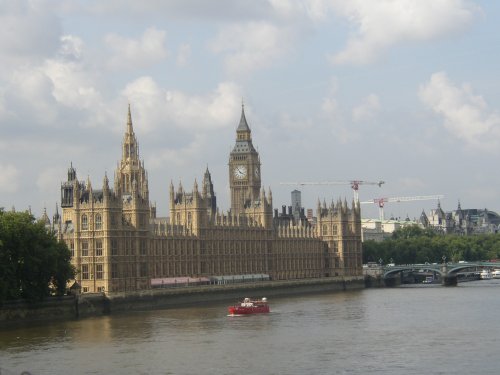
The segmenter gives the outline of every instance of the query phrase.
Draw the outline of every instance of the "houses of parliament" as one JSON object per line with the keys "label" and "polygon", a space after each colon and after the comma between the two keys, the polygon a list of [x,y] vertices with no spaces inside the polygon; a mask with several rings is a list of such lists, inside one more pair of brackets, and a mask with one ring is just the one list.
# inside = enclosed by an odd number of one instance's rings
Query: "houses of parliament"
{"label": "houses of parliament", "polygon": [[83,292],[118,292],[151,289],[154,280],[170,280],[178,278],[204,279],[262,274],[273,280],[280,280],[362,275],[361,226],[359,202],[353,202],[350,208],[345,200],[329,204],[318,201],[315,226],[305,220],[284,219],[273,207],[272,190],[266,191],[261,184],[261,161],[252,140],[251,130],[247,122],[243,105],[234,146],[229,155],[228,172],[230,189],[231,207],[226,213],[218,209],[211,175],[207,167],[199,186],[196,180],[189,191],[180,184],[176,189],[171,182],[169,192],[169,217],[157,217],[156,207],[150,203],[147,172],[139,156],[139,149],[129,105],[121,154],[112,186],[106,174],[99,187],[94,187],[90,180],[80,181],[72,164],[68,170],[67,179],[61,185],[61,216],[57,213],[52,224],[59,239],[65,241],[72,254],[72,263],[76,269],[76,282]]}

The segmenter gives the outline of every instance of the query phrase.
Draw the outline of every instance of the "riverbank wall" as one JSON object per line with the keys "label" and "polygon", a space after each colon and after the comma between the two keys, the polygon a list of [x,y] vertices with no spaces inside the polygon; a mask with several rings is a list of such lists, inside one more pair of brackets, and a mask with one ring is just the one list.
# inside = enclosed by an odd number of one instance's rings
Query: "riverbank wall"
{"label": "riverbank wall", "polygon": [[111,311],[117,311],[138,310],[146,308],[161,308],[221,301],[235,301],[247,297],[267,297],[327,292],[335,292],[365,288],[363,277],[333,277],[331,278],[307,279],[280,281],[262,281],[250,283],[218,285],[156,289],[133,292],[115,293],[109,293],[108,297]]}
{"label": "riverbank wall", "polygon": [[236,284],[195,286],[176,287],[114,293],[101,293],[49,298],[41,302],[31,303],[24,301],[16,301],[4,302],[0,307],[0,327],[25,323],[76,319],[134,310],[140,310],[162,308],[169,308],[186,305],[193,305],[224,301],[235,301],[245,297],[267,297],[329,292],[337,292],[351,290],[363,289],[365,286],[364,277],[331,277],[329,278],[306,279],[279,281],[264,281]]}
{"label": "riverbank wall", "polygon": [[57,297],[50,297],[42,301],[38,301],[32,302],[23,300],[9,301],[3,302],[0,306],[0,328],[11,324],[24,323],[32,323],[48,321],[69,320],[81,317],[86,317],[106,314],[109,302],[104,294],[100,293],[99,294],[73,295]]}

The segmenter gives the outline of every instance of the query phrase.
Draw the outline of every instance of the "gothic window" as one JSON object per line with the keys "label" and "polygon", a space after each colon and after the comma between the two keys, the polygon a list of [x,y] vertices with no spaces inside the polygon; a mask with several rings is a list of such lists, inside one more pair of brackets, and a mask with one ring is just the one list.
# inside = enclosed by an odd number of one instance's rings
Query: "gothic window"
{"label": "gothic window", "polygon": [[102,228],[102,218],[101,214],[96,214],[95,219],[95,229],[97,230],[101,230]]}
{"label": "gothic window", "polygon": [[111,242],[111,255],[118,255],[118,240],[116,239],[112,239]]}
{"label": "gothic window", "polygon": [[103,254],[103,245],[102,240],[96,240],[95,247],[96,245],[96,256],[102,256]]}
{"label": "gothic window", "polygon": [[71,240],[69,246],[72,259],[74,256],[74,241]]}
{"label": "gothic window", "polygon": [[86,280],[89,279],[89,265],[87,264],[83,264],[82,267],[82,279]]}
{"label": "gothic window", "polygon": [[147,276],[147,263],[144,262],[140,264],[140,277],[144,277]]}
{"label": "gothic window", "polygon": [[151,276],[156,277],[158,277],[160,274],[159,269],[160,271],[160,264],[156,263],[157,264],[152,265],[151,270],[152,273]]}
{"label": "gothic window", "polygon": [[82,254],[80,255],[84,256],[88,256],[88,242],[84,240],[81,245],[82,245]]}
{"label": "gothic window", "polygon": [[112,278],[117,278],[118,276],[118,264],[114,263],[111,266],[111,270]]}
{"label": "gothic window", "polygon": [[96,279],[103,279],[103,273],[104,275],[103,268],[103,264],[99,264],[101,263],[97,264],[96,265]]}
{"label": "gothic window", "polygon": [[335,236],[338,232],[337,225],[333,225],[333,233]]}
{"label": "gothic window", "polygon": [[87,215],[83,214],[85,215],[82,215],[81,220],[81,226],[82,230],[88,230],[88,219]]}
{"label": "gothic window", "polygon": [[328,231],[327,229],[328,229],[327,225],[325,225],[327,224],[323,225],[323,235],[327,235]]}

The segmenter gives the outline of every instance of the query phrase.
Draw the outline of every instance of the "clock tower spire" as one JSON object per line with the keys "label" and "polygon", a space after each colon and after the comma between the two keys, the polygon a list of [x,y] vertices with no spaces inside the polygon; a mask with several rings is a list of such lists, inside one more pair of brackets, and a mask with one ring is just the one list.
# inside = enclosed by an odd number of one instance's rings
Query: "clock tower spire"
{"label": "clock tower spire", "polygon": [[239,214],[244,212],[245,208],[249,207],[260,199],[261,180],[260,169],[261,164],[258,152],[255,149],[252,142],[251,131],[246,119],[244,108],[243,102],[240,121],[236,131],[236,142],[234,147],[230,154],[229,161],[229,177],[231,196],[231,211],[235,214]]}

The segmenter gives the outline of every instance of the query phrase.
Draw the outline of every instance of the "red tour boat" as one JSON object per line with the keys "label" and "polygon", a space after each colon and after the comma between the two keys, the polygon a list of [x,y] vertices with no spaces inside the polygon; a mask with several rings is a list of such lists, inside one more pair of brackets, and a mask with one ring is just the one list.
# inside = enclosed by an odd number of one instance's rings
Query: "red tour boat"
{"label": "red tour boat", "polygon": [[260,300],[252,300],[249,298],[245,298],[244,301],[237,305],[232,306],[228,307],[229,314],[232,315],[253,314],[260,313],[269,313],[270,309],[265,297]]}

